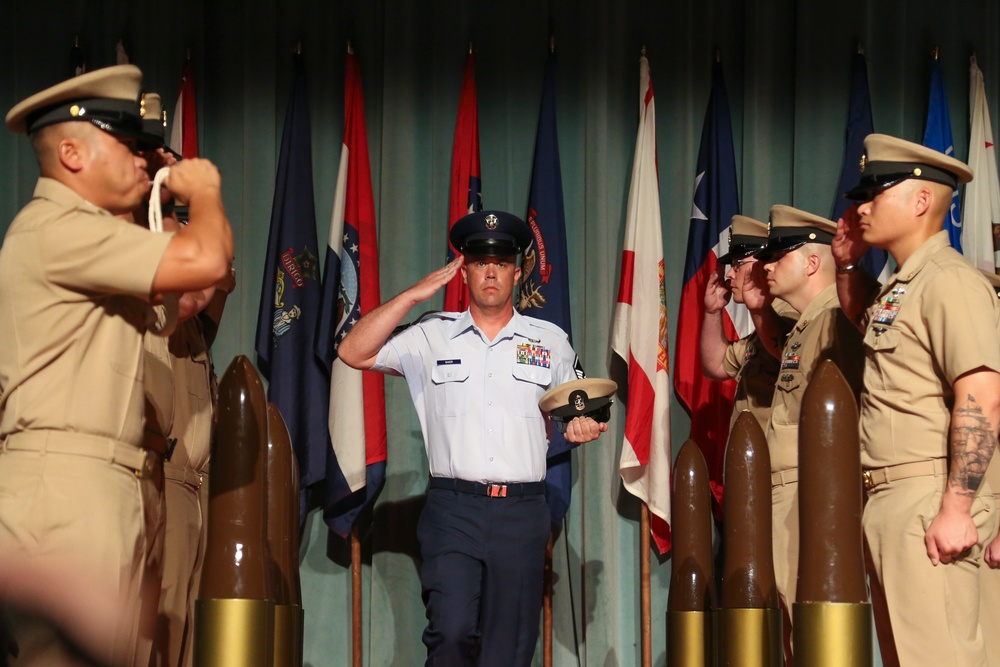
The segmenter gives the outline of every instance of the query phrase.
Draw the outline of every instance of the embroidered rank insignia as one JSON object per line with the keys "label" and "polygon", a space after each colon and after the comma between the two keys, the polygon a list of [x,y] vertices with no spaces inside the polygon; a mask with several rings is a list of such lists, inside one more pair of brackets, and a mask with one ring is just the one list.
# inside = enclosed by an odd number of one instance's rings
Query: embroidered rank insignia
{"label": "embroidered rank insignia", "polygon": [[753,359],[756,353],[756,346],[752,343],[748,343],[746,347],[743,359],[744,364]]}
{"label": "embroidered rank insignia", "polygon": [[905,287],[898,287],[894,289],[881,300],[873,318],[873,323],[879,324],[892,325],[897,316],[901,305],[901,298],[905,293]]}
{"label": "embroidered rank insignia", "polygon": [[550,363],[551,353],[549,349],[543,346],[525,343],[517,346],[516,351],[517,359],[517,363],[541,367],[546,368],[550,368]]}
{"label": "embroidered rank insignia", "polygon": [[781,370],[792,369],[798,369],[800,365],[800,356],[792,352],[788,352],[783,355],[781,366]]}

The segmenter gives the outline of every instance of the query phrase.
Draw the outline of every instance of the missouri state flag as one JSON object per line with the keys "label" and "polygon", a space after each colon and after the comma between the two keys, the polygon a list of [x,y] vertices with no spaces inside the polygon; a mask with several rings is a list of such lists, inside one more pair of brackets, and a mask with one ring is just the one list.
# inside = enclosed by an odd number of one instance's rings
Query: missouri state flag
{"label": "missouri state flag", "polygon": [[[699,344],[704,313],[704,293],[709,276],[717,269],[717,258],[728,252],[728,233],[732,216],[740,212],[730,114],[721,62],[713,62],[711,90],[703,127],[697,164],[677,329],[674,384],[677,395],[691,415],[691,439],[701,447],[708,467],[711,488],[716,499],[721,502],[723,462],[736,383],[732,380],[716,383],[702,374]],[[748,311],[737,304],[729,303],[723,318],[726,335],[731,341],[752,331]]]}
{"label": "missouri state flag", "polygon": [[345,95],[345,129],[329,233],[321,310],[317,340],[317,354],[330,373],[329,412],[329,430],[332,446],[328,456],[323,513],[328,527],[343,538],[349,534],[361,511],[375,500],[384,483],[387,445],[384,378],[381,373],[363,372],[349,367],[336,356],[337,346],[360,318],[380,305],[380,293],[376,222],[366,130],[360,68],[355,56],[349,51],[346,58]]}
{"label": "missouri state flag", "polygon": [[625,406],[625,434],[618,469],[625,489],[643,501],[650,511],[652,537],[661,555],[670,549],[670,480],[671,458],[669,412],[668,345],[663,251],[657,167],[654,93],[647,57],[640,57],[640,115],[627,208],[619,287],[612,334],[609,373],[619,386],[619,396]]}

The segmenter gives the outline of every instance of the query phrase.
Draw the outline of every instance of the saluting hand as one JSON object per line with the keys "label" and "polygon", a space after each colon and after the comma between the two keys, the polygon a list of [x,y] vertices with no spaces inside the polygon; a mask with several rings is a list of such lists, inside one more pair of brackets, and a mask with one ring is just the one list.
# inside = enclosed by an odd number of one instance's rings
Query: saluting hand
{"label": "saluting hand", "polygon": [[862,238],[861,220],[858,211],[858,205],[854,204],[846,210],[837,223],[837,232],[831,244],[832,253],[836,264],[840,266],[846,266],[855,264],[861,259],[870,247]]}
{"label": "saluting hand", "polygon": [[704,308],[706,313],[712,314],[720,312],[729,303],[731,296],[731,289],[722,277],[719,270],[715,270],[709,276],[704,297]]}
{"label": "saluting hand", "polygon": [[761,310],[772,303],[773,299],[770,295],[767,285],[766,273],[764,270],[764,262],[756,261],[747,273],[741,288],[743,301],[745,306],[752,311]]}
{"label": "saluting hand", "polygon": [[464,262],[464,255],[459,255],[443,267],[432,272],[426,276],[420,281],[406,291],[410,297],[416,304],[425,301],[434,295],[442,287],[449,283],[454,277]]}
{"label": "saluting hand", "polygon": [[603,433],[608,430],[608,424],[596,421],[590,417],[576,417],[567,424],[565,435],[565,439],[569,442],[575,444],[581,444],[595,440]]}

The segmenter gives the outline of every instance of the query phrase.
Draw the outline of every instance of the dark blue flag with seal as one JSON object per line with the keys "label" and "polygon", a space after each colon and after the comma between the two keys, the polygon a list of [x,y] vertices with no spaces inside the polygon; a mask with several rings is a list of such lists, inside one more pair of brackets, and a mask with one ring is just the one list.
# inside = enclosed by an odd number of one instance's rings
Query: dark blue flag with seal
{"label": "dark blue flag with seal", "polygon": [[[517,308],[523,314],[552,322],[564,330],[572,343],[568,278],[568,267],[564,207],[558,144],[556,109],[556,54],[552,52],[546,64],[526,220],[531,228],[533,240],[524,253]],[[560,523],[569,508],[572,481],[571,446],[560,432],[553,429],[549,444],[546,494],[553,523]]]}
{"label": "dark blue flag with seal", "polygon": [[[843,195],[858,185],[861,177],[860,165],[864,150],[864,139],[870,134],[874,132],[872,110],[865,55],[861,50],[853,56],[847,121],[845,133],[845,153],[831,220],[837,221],[853,202]],[[888,256],[886,250],[871,247],[862,258],[861,265],[872,276],[878,278],[886,265]]]}
{"label": "dark blue flag with seal", "polygon": [[321,289],[312,176],[311,137],[305,70],[301,54],[295,54],[293,87],[286,112],[277,171],[255,344],[259,369],[268,382],[268,400],[276,405],[284,418],[298,462],[301,489],[300,518],[304,519],[308,507],[305,501],[310,486],[322,480],[325,474],[329,438],[327,425],[329,380],[324,368],[314,353]]}

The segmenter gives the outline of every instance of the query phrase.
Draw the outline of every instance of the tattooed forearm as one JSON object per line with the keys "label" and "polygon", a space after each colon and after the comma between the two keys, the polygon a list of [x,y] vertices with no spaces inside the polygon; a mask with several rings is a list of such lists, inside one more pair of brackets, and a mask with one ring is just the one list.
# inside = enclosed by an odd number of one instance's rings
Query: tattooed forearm
{"label": "tattooed forearm", "polygon": [[955,408],[951,428],[951,469],[949,475],[949,485],[952,490],[960,495],[973,496],[980,487],[997,444],[997,425],[990,422],[983,410],[972,394],[967,394],[966,400]]}

